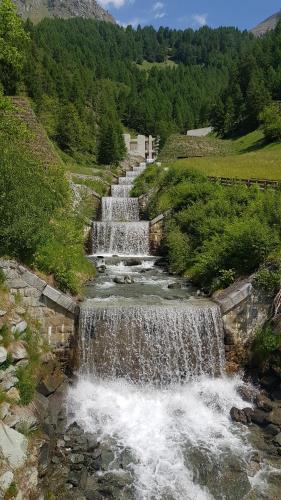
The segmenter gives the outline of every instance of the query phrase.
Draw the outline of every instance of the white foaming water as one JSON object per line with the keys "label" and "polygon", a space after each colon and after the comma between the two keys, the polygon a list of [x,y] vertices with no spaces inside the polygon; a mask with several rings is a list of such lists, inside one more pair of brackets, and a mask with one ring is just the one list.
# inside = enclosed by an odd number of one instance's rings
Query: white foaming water
{"label": "white foaming water", "polygon": [[112,197],[130,197],[130,194],[132,187],[131,183],[130,185],[112,185],[111,187],[111,191]]}
{"label": "white foaming water", "polygon": [[127,171],[126,173],[126,177],[127,177],[131,178],[130,177],[134,178],[139,176],[142,173],[138,171],[136,171],[132,170],[134,171]]}
{"label": "white foaming water", "polygon": [[93,253],[99,255],[145,256],[149,255],[149,222],[94,222],[93,227]]}
{"label": "white foaming water", "polygon": [[[237,378],[228,378],[212,379],[203,377],[196,382],[173,386],[168,389],[158,389],[147,386],[132,385],[123,381],[106,381],[99,379],[80,379],[76,387],[70,389],[68,405],[75,419],[86,431],[93,432],[103,442],[110,442],[115,454],[115,460],[111,465],[113,470],[118,468],[118,460],[124,451],[129,452],[129,464],[126,468],[133,478],[133,497],[140,500],[202,500],[235,498],[239,499],[240,475],[237,479],[237,492],[232,480],[228,481],[227,472],[223,471],[224,461],[227,456],[234,457],[236,466],[244,462],[250,449],[244,442],[243,429],[239,436],[228,415],[232,405],[241,408],[246,405],[235,391],[242,382]],[[211,477],[208,491],[205,476],[206,470]]]}
{"label": "white foaming water", "polygon": [[128,177],[119,177],[119,185],[131,185],[132,188],[133,186],[133,180],[135,179]]}
{"label": "white foaming water", "polygon": [[132,198],[102,197],[102,221],[122,221],[124,222],[139,221],[139,203],[137,198]]}

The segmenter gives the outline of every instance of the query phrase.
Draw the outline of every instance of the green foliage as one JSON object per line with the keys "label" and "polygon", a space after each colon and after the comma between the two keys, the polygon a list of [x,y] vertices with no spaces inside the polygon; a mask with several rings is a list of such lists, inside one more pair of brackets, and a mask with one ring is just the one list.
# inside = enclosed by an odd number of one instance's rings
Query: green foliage
{"label": "green foliage", "polygon": [[18,379],[17,387],[19,391],[21,404],[24,406],[28,405],[33,399],[36,389],[41,368],[40,357],[42,350],[42,342],[41,337],[38,331],[33,328],[28,327],[22,336],[22,339],[25,343],[28,355],[28,364],[17,368],[16,375]]}
{"label": "green foliage", "polygon": [[281,347],[281,335],[273,331],[270,325],[269,325],[264,328],[259,330],[256,335],[253,347],[254,352],[263,360],[268,359],[269,355]]}
{"label": "green foliage", "polygon": [[[281,135],[280,114],[280,107],[278,103],[281,99],[280,53],[279,49],[281,41],[280,21],[275,31],[270,31],[264,36],[251,41],[246,51],[242,51],[238,59],[234,63],[230,72],[229,83],[224,89],[213,108],[211,116],[212,125],[217,133],[224,137],[244,133],[255,130],[261,119],[267,140],[273,141],[280,140]],[[270,104],[272,100],[278,102]]]}
{"label": "green foliage", "polygon": [[17,387],[19,391],[20,395],[20,401],[23,406],[27,406],[33,399],[35,394],[37,383],[37,379],[35,370],[33,365],[29,364],[27,366],[23,366],[18,368],[16,372],[16,375],[18,379]]}
{"label": "green foliage", "polygon": [[190,257],[190,244],[189,239],[187,235],[182,233],[178,227],[171,227],[168,231],[166,239],[166,244],[168,249],[168,253],[171,272],[178,273],[183,273],[186,269],[188,265]]}
{"label": "green foliage", "polygon": [[281,102],[274,102],[264,108],[263,112],[260,115],[260,119],[265,138],[270,142],[281,141]]}
{"label": "green foliage", "polygon": [[49,226],[48,230],[46,231],[44,241],[39,245],[35,255],[35,264],[44,272],[53,274],[57,284],[62,291],[69,291],[76,294],[79,290],[80,283],[93,273],[93,266],[84,258],[83,245],[83,221],[79,219],[73,211],[69,207],[69,211],[60,211],[56,216]]}
{"label": "green foliage", "polygon": [[269,256],[256,274],[254,284],[258,290],[262,290],[268,293],[273,297],[276,295],[280,288],[281,284],[281,253],[279,249],[273,253]]}
{"label": "green foliage", "polygon": [[219,273],[218,277],[213,280],[212,286],[210,292],[213,293],[218,290],[227,288],[228,287],[233,283],[234,283],[236,275],[235,271],[231,269],[227,270],[223,269],[219,271]]}
{"label": "green foliage", "polygon": [[3,323],[5,324],[1,327],[0,328],[0,334],[2,338],[1,343],[4,347],[7,347],[10,343],[12,339],[12,336],[9,328],[7,324]]}
{"label": "green foliage", "polygon": [[22,77],[22,72],[25,59],[25,53],[29,39],[29,38],[24,28],[22,20],[16,15],[16,7],[12,0],[1,0],[0,3],[0,81],[5,89],[6,93],[15,93],[16,88],[18,83]]}
{"label": "green foliage", "polygon": [[[203,175],[187,168],[181,162],[165,167],[151,166],[137,181],[134,189],[139,196],[142,189],[148,186],[152,193],[148,209],[151,218],[162,212],[164,208],[172,210],[167,225],[166,249],[172,271],[186,274],[198,285],[202,287],[208,292],[230,285],[235,278],[253,273],[268,260],[270,255],[274,255],[281,243],[281,192],[277,190],[261,191],[255,187],[248,188],[242,185],[224,186],[212,183]],[[276,274],[276,269],[272,263],[271,268]]]}
{"label": "green foliage", "polygon": [[5,493],[4,498],[4,500],[10,500],[15,497],[16,497],[18,492],[18,488],[16,483],[14,480],[10,485],[9,487]]}

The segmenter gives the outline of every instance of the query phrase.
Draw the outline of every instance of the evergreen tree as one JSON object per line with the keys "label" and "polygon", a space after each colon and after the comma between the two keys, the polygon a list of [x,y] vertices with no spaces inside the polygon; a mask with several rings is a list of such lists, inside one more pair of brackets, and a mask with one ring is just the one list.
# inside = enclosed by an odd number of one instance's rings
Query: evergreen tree
{"label": "evergreen tree", "polygon": [[16,8],[12,0],[1,0],[0,3],[0,81],[2,84],[6,93],[11,94],[15,93],[18,82],[21,80],[25,54],[29,38],[24,28],[22,21],[16,13]]}

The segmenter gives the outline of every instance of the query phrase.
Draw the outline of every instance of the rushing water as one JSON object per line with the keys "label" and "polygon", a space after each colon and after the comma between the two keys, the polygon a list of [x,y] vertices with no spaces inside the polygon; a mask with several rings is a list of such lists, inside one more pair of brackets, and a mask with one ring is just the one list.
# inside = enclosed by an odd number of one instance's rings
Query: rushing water
{"label": "rushing water", "polygon": [[137,198],[124,198],[104,197],[102,200],[102,217],[103,221],[121,221],[126,222],[135,221],[139,221],[139,204]]}
{"label": "rushing water", "polygon": [[[229,415],[231,407],[244,408],[245,404],[236,390],[243,383],[239,377],[226,377],[224,373],[224,335],[220,310],[213,302],[190,297],[191,290],[178,280],[178,289],[170,289],[168,285],[176,280],[154,266],[150,259],[139,264],[105,259],[106,268],[93,286],[88,288],[90,298],[82,307],[80,323],[80,348],[81,368],[77,384],[70,390],[68,404],[71,415],[85,430],[93,434],[103,444],[110,444],[113,456],[104,474],[111,472],[116,475],[129,475],[128,488],[118,499],[153,500],[217,500],[267,499],[266,494],[257,493],[252,488],[258,479],[249,479],[248,472],[252,452],[246,428],[232,424]],[[149,223],[140,221],[138,201],[130,197],[133,181],[146,168],[143,164],[120,179],[120,184],[112,186],[112,196],[102,199],[102,220],[93,224],[93,252],[98,255],[115,255],[132,256],[149,254]],[[122,284],[122,275],[132,284]]]}
{"label": "rushing water", "polygon": [[144,256],[149,254],[149,222],[95,222],[93,225],[93,253],[100,255],[113,255]]}
{"label": "rushing water", "polygon": [[213,376],[222,374],[224,366],[223,328],[219,308],[215,305],[186,305],[178,302],[151,306],[147,305],[124,307],[91,307],[91,302],[81,311],[81,342],[82,370],[89,373],[114,379],[122,377],[132,381],[143,383],[157,382],[163,387],[168,384],[195,379],[205,374]]}

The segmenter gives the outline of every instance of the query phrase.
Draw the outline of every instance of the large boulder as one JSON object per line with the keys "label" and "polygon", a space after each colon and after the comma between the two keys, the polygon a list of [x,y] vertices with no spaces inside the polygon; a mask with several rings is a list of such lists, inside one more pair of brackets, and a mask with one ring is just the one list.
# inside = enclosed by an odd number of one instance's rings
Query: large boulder
{"label": "large boulder", "polygon": [[14,430],[2,423],[0,426],[0,449],[4,457],[9,463],[12,468],[16,469],[23,466],[25,462],[27,454],[28,445],[28,441],[25,436]]}
{"label": "large boulder", "polygon": [[4,363],[7,359],[8,352],[7,351],[4,347],[0,346],[0,364]]}
{"label": "large boulder", "polygon": [[16,333],[21,334],[25,332],[27,328],[28,325],[27,325],[26,321],[20,321],[19,323],[12,327],[12,333]]}
{"label": "large boulder", "polygon": [[21,341],[17,341],[13,342],[9,345],[8,350],[9,353],[12,357],[13,361],[18,361],[29,358],[28,357],[28,354],[26,348],[25,343]]}

